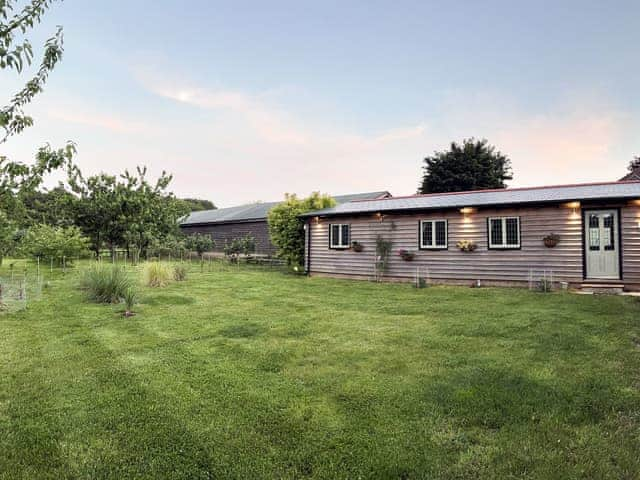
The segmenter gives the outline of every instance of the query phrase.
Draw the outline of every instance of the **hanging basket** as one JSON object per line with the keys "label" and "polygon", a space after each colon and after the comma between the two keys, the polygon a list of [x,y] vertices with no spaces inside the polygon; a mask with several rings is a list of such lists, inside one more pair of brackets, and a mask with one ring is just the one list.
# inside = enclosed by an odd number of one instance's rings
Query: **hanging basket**
{"label": "hanging basket", "polygon": [[352,250],[355,252],[362,252],[364,249],[364,245],[361,243],[355,241],[353,242],[352,243]]}
{"label": "hanging basket", "polygon": [[555,234],[550,234],[543,238],[543,240],[545,247],[550,248],[554,248],[559,243],[560,239],[559,235]]}

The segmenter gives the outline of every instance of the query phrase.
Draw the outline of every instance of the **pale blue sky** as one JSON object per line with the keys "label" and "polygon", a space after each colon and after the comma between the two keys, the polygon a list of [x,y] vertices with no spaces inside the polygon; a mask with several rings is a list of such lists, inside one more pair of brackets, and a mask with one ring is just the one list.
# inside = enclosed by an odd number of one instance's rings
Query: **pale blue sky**
{"label": "pale blue sky", "polygon": [[[70,138],[79,144],[78,164],[87,172],[114,172],[143,163],[155,174],[164,169],[175,174],[173,188],[178,194],[209,198],[223,207],[255,200],[275,200],[288,191],[304,194],[316,189],[333,194],[386,189],[397,195],[413,193],[418,183],[422,157],[469,136],[486,137],[513,160],[516,186],[611,180],[623,176],[627,162],[640,151],[640,2],[426,2],[285,2],[133,1],[85,2],[70,0],[54,5],[35,37],[41,40],[59,24],[65,25],[66,56],[51,77],[47,90],[29,107],[37,125],[0,148],[14,158],[29,160],[37,145],[49,141],[57,145]],[[0,79],[0,90],[7,96],[19,85],[6,71]]]}

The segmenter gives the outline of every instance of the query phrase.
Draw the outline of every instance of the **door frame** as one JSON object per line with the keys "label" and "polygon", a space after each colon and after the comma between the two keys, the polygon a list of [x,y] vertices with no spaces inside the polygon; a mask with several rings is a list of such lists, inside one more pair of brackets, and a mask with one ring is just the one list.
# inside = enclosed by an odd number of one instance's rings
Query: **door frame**
{"label": "door frame", "polygon": [[[599,280],[597,279],[591,279],[587,277],[587,253],[586,249],[587,245],[585,229],[586,214],[591,211],[597,211],[608,210],[616,212],[618,229],[617,233],[618,241],[618,280],[623,280],[623,251],[622,234],[621,211],[621,207],[594,207],[582,208],[581,221],[582,250],[583,270],[582,274],[583,280]],[[602,279],[600,281],[611,281],[615,279]]]}

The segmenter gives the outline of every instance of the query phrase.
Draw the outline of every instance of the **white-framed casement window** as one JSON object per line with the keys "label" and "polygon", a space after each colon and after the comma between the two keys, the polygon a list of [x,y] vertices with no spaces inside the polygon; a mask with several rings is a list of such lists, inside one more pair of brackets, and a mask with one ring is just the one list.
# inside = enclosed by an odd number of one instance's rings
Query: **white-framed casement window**
{"label": "white-framed casement window", "polygon": [[518,249],[521,247],[520,240],[520,217],[492,217],[488,219],[488,233],[489,249]]}
{"label": "white-framed casement window", "polygon": [[329,248],[334,249],[344,249],[349,248],[350,244],[350,224],[330,224],[329,229]]}
{"label": "white-framed casement window", "polygon": [[424,220],[420,221],[420,240],[419,249],[448,249],[448,243],[447,220],[441,219],[436,220]]}

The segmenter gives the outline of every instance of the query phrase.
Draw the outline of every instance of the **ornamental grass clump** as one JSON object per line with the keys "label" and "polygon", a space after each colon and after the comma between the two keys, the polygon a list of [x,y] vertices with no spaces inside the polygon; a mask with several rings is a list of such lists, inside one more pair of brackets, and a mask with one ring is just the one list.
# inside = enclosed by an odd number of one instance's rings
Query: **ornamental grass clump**
{"label": "ornamental grass clump", "polygon": [[124,293],[122,300],[125,304],[125,308],[124,317],[130,317],[134,315],[133,308],[138,302],[138,296],[136,291],[131,285]]}
{"label": "ornamental grass clump", "polygon": [[175,281],[185,281],[187,276],[187,270],[185,266],[181,264],[178,264],[174,266],[173,271],[173,277]]}
{"label": "ornamental grass clump", "polygon": [[163,287],[167,286],[172,276],[168,266],[159,262],[151,262],[145,265],[143,274],[144,282],[148,287]]}
{"label": "ornamental grass clump", "polygon": [[132,286],[132,281],[125,271],[120,267],[113,265],[105,265],[97,263],[83,271],[80,282],[80,288],[85,291],[87,298],[91,301],[98,303],[118,303]]}

